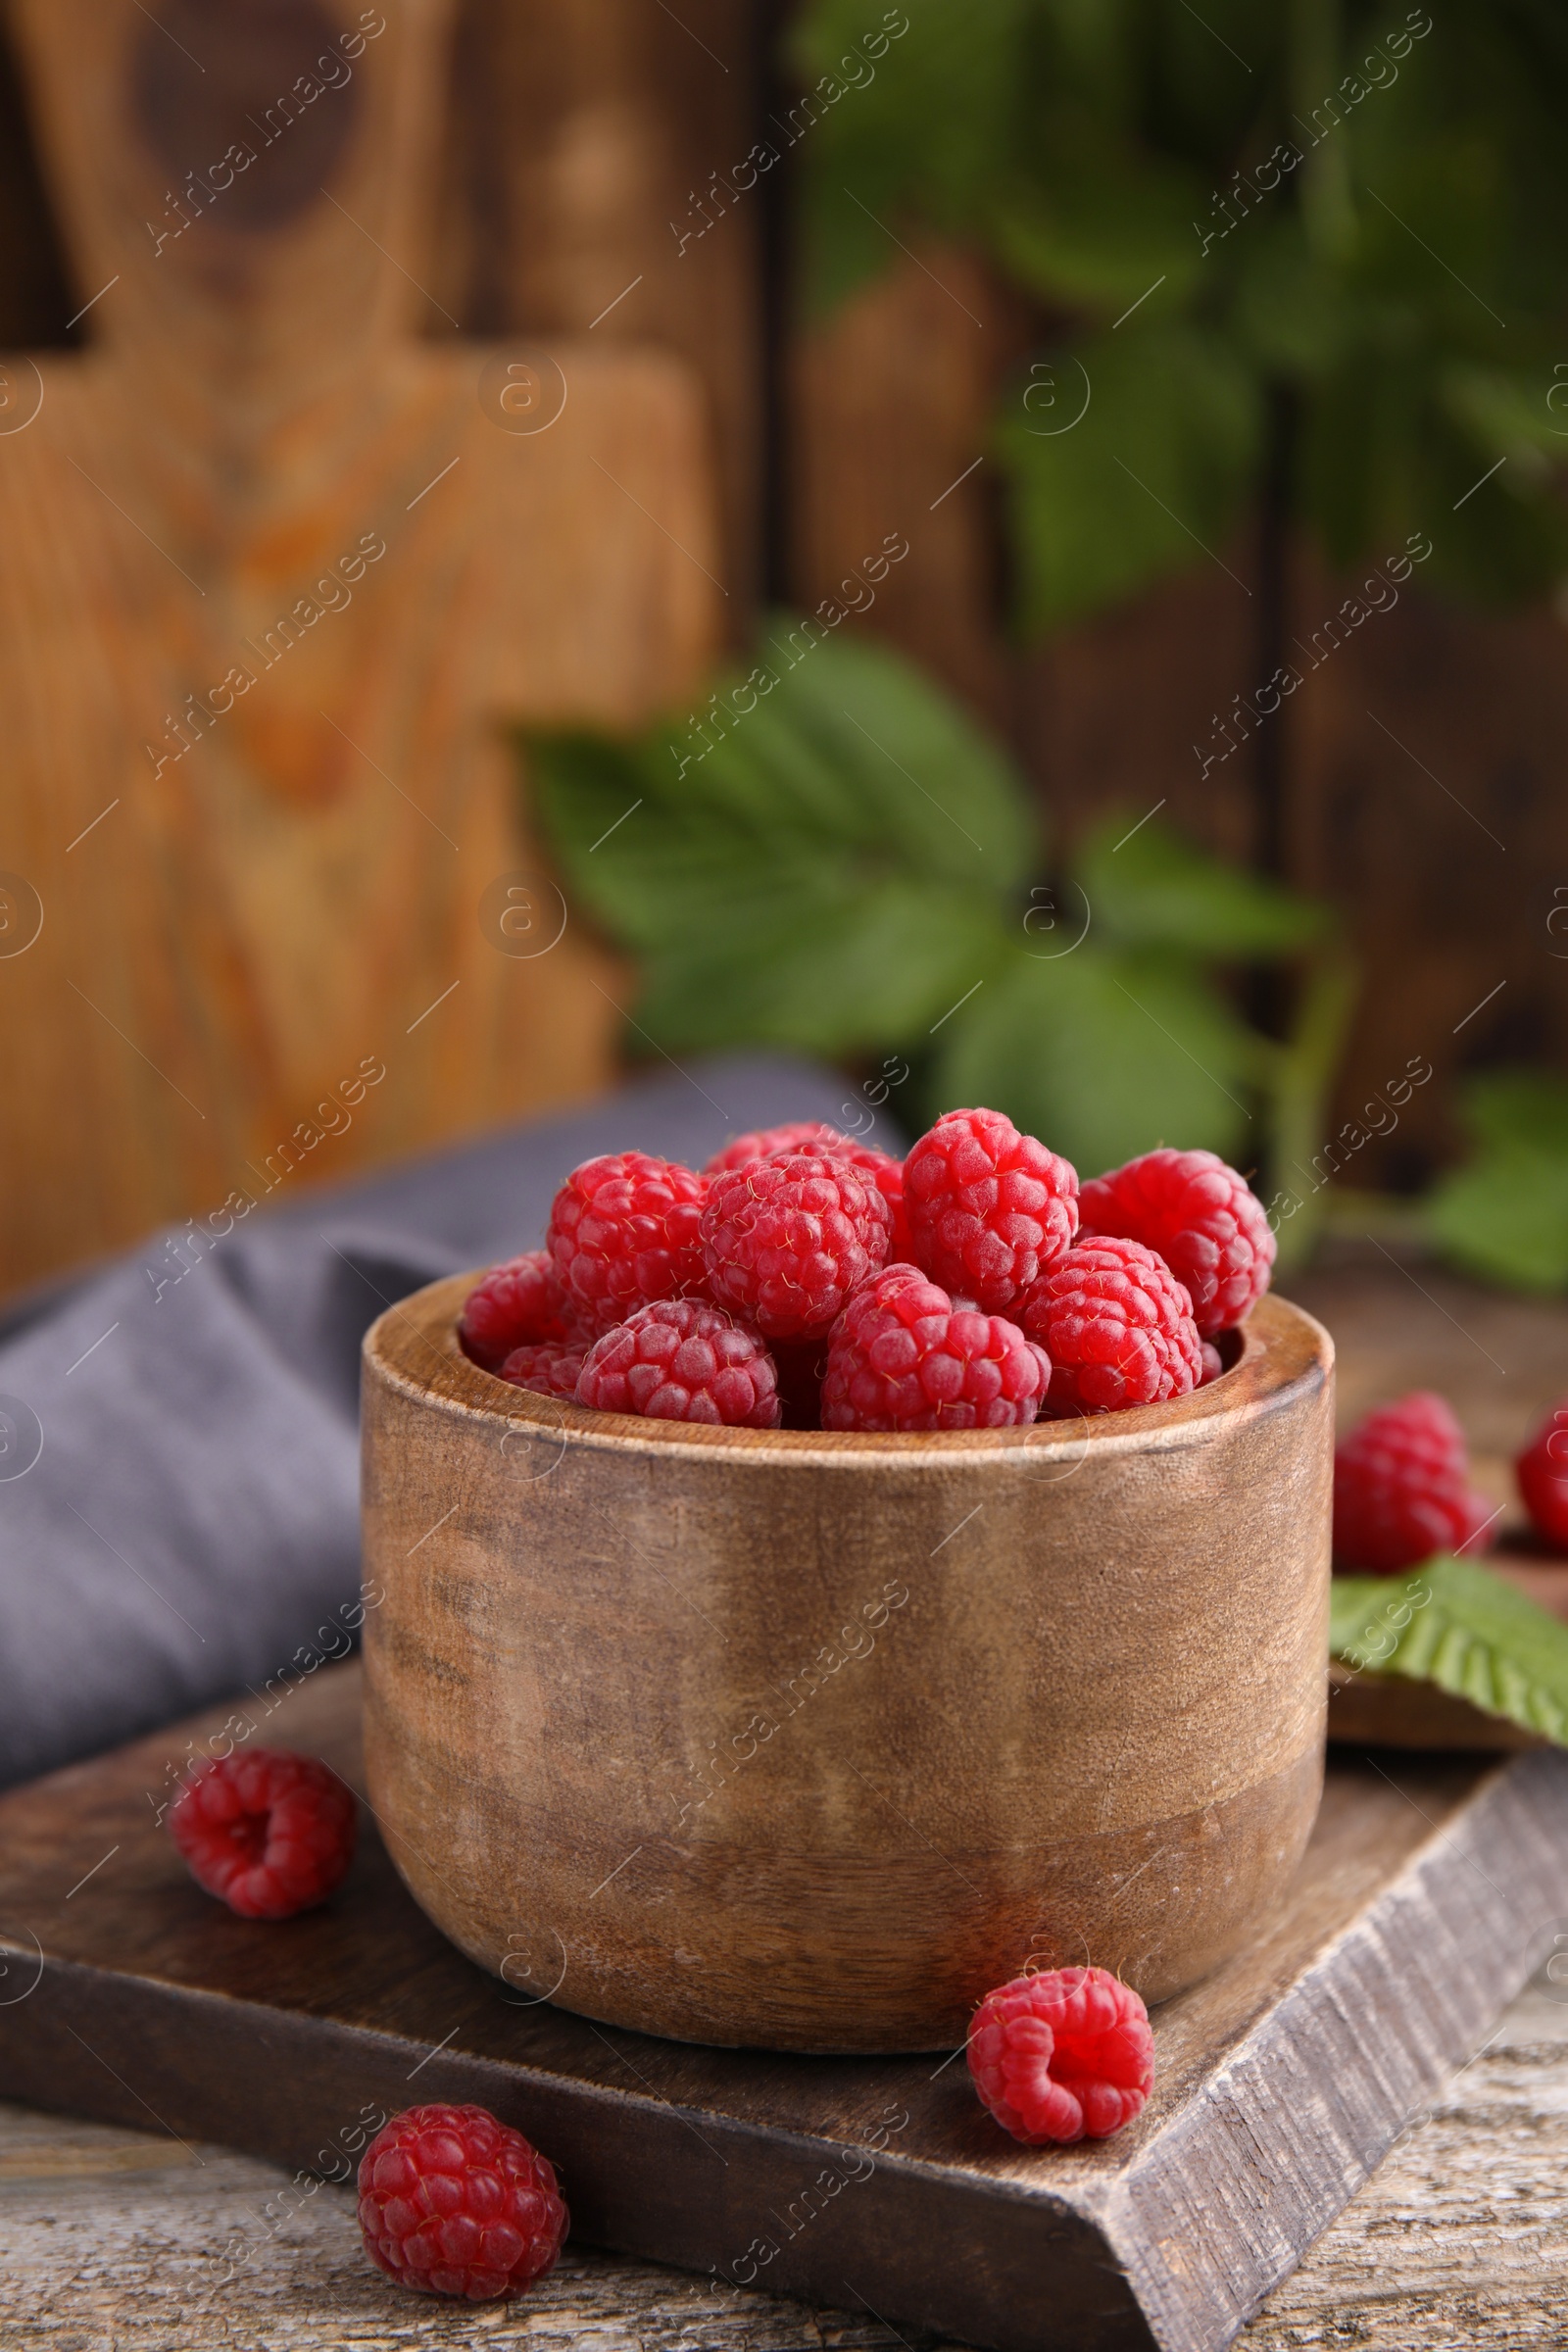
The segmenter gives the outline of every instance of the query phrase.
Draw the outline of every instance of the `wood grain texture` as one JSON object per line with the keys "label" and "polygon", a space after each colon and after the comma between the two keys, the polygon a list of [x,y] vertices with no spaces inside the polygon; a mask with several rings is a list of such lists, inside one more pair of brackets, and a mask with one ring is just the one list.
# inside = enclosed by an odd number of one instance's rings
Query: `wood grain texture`
{"label": "wood grain texture", "polygon": [[[520,826],[505,726],[514,720],[635,720],[693,682],[714,641],[707,430],[692,377],[671,354],[579,341],[555,346],[565,407],[545,430],[499,399],[518,348],[416,339],[447,11],[443,0],[389,0],[385,29],[352,59],[335,46],[358,20],[343,0],[175,8],[166,28],[128,0],[15,0],[46,169],[97,332],[90,353],[45,356],[36,417],[0,437],[0,690],[8,714],[3,858],[44,918],[33,944],[0,957],[0,1061],[15,1142],[0,1218],[0,1285],[127,1240],[164,1217],[200,1214],[592,1090],[609,1071],[616,976],[567,914]],[[317,51],[335,53],[343,77],[290,114],[279,100]],[[516,875],[527,935],[502,929],[492,895]],[[219,171],[239,132],[254,160]]]}
{"label": "wood grain texture", "polygon": [[[653,347],[677,355],[698,386],[711,426],[719,515],[712,567],[723,589],[721,625],[732,640],[749,635],[760,579],[762,223],[769,183],[733,187],[756,135],[757,50],[764,31],[746,0],[684,0],[676,12],[633,0],[459,0],[454,58],[454,94],[430,287],[470,333]],[[450,320],[432,308],[429,332],[450,333]]]}
{"label": "wood grain texture", "polygon": [[[846,2308],[812,2308],[749,2291],[724,2295],[710,2280],[569,2242],[559,2268],[520,2304],[500,2309],[413,2304],[364,2261],[350,2191],[208,2143],[187,2149],[166,2135],[61,2118],[0,2105],[0,2335],[11,2352],[342,2352],[342,2347],[439,2347],[450,2352],[892,2352],[902,2339],[839,2288]],[[1568,2007],[1539,1976],[1412,2120],[1380,2165],[1238,2339],[1245,2352],[1297,2352],[1342,2342],[1372,2352],[1534,2352],[1557,2341],[1568,2297]],[[229,2277],[223,2250],[234,2241],[250,2251]]]}
{"label": "wood grain texture", "polygon": [[[1568,1761],[1552,1753],[1494,1765],[1456,1760],[1337,1761],[1303,1867],[1244,1953],[1154,2013],[1157,2083],[1146,2115],[1113,2141],[1063,2152],[1016,2149],[979,2112],[959,2060],[809,2058],[699,2048],[603,2029],[532,1997],[545,1952],[522,1933],[508,1986],[480,1973],[441,1938],[409,1899],[369,1821],[346,1887],[323,1909],[278,1927],[237,1921],[194,1888],[154,1814],[191,1759],[248,1736],[222,1709],[0,1799],[0,1938],[9,1991],[0,2019],[0,2093],[202,2143],[216,2139],[342,2179],[366,2125],[417,2097],[475,2098],[525,2130],[562,2165],[577,2236],[703,2272],[727,2303],[759,2283],[834,2304],[850,2292],[902,2331],[927,2328],[1009,2352],[1095,2352],[1103,2345],[1209,2352],[1224,2344],[1335,2212],[1568,1918]],[[358,1669],[343,1666],[247,1701],[258,1738],[325,1754],[357,1784]]]}
{"label": "wood grain texture", "polygon": [[890,247],[890,271],[824,320],[803,326],[790,351],[790,559],[796,597],[807,611],[833,596],[889,532],[903,535],[910,553],[879,589],[870,625],[1003,726],[1011,718],[1012,665],[1000,631],[995,485],[983,458],[999,382],[1019,348],[1019,307],[968,254],[929,245],[904,261]]}
{"label": "wood grain texture", "polygon": [[595,1412],[507,1387],[461,1354],[455,1322],[472,1276],[434,1284],[382,1316],[365,1341],[365,1562],[383,1600],[366,1624],[371,1798],[416,1899],[470,1957],[499,1972],[523,1912],[562,1953],[557,2001],[599,2020],[694,2040],[817,2050],[948,2049],[998,1978],[1090,1957],[1162,1999],[1236,1950],[1294,1871],[1316,1809],[1323,1731],[1332,1345],[1310,1318],[1273,1299],[1254,1310],[1232,1370],[1192,1396],[1123,1414],[1013,1432],[889,1437],[694,1428]]}

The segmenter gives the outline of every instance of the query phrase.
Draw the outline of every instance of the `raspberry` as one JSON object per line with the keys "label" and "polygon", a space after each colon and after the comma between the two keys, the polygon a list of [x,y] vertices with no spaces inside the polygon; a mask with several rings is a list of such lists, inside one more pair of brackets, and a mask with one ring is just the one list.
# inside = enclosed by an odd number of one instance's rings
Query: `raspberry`
{"label": "raspberry", "polygon": [[559,1342],[546,1342],[517,1348],[511,1352],[499,1369],[499,1377],[508,1383],[539,1394],[573,1398],[587,1349],[581,1346]]}
{"label": "raspberry", "polygon": [[1225,1366],[1218,1350],[1207,1339],[1200,1341],[1201,1374],[1198,1386],[1205,1386],[1222,1374]]}
{"label": "raspberry", "polygon": [[727,1313],[694,1298],[658,1301],[635,1311],[620,1327],[600,1339],[585,1358],[576,1386],[577,1401],[601,1409],[668,1420],[775,1429],[781,1420],[775,1367],[766,1348],[754,1332],[738,1327]]}
{"label": "raspberry", "polygon": [[615,1327],[638,1306],[702,1287],[703,1263],[699,1236],[708,1180],[688,1168],[642,1152],[632,1152],[594,1158],[576,1169],[555,1196],[546,1244],[563,1290],[566,1310],[590,1340]]}
{"label": "raspberry", "polygon": [[1153,2045],[1144,1999],[1104,1969],[1091,1966],[1022,1976],[988,1993],[978,2009],[968,2035],[968,2065],[981,2101],[1010,2134],[1029,2145],[1107,2137],[1142,2112],[1153,2081]]}
{"label": "raspberry", "polygon": [[906,1160],[904,1194],[914,1263],[945,1289],[971,1298],[986,1312],[1007,1312],[1020,1294],[1070,1245],[1078,1224],[1077,1175],[1069,1163],[1018,1130],[1001,1113],[981,1108],[947,1112],[915,1145]]}
{"label": "raspberry", "polygon": [[460,1344],[470,1359],[489,1371],[496,1372],[513,1350],[522,1346],[564,1339],[562,1291],[547,1251],[531,1251],[491,1268],[467,1296],[459,1327]]}
{"label": "raspberry", "polygon": [[821,1395],[821,1425],[829,1430],[897,1431],[1016,1427],[1035,1421],[1051,1375],[1046,1354],[1009,1321],[960,1306],[910,1264],[888,1267],[858,1290],[834,1329]]}
{"label": "raspberry", "polygon": [[704,1167],[708,1178],[780,1153],[805,1152],[812,1155],[841,1157],[870,1175],[888,1203],[893,1222],[888,1260],[909,1260],[909,1234],[903,1206],[904,1162],[823,1123],[803,1122],[739,1136]]}
{"label": "raspberry", "polygon": [[840,1131],[823,1122],[804,1121],[739,1134],[707,1163],[702,1172],[708,1179],[783,1152],[819,1153],[848,1142]]}
{"label": "raspberry", "polygon": [[1494,1516],[1485,1497],[1468,1487],[1468,1455],[1462,1431],[1446,1399],[1433,1392],[1415,1392],[1369,1414],[1335,1453],[1333,1535],[1336,1563],[1348,1570],[1392,1574],[1442,1551],[1485,1548],[1476,1541]]}
{"label": "raspberry", "polygon": [[885,1263],[892,1218],[884,1196],[869,1174],[835,1155],[786,1152],[722,1173],[713,1179],[702,1222],[704,1260],[710,1297],[750,1322],[768,1339],[805,1339],[828,1332],[858,1285]]}
{"label": "raspberry", "polygon": [[1238,1172],[1210,1152],[1158,1149],[1084,1185],[1080,1202],[1084,1235],[1129,1237],[1158,1253],[1189,1292],[1200,1335],[1206,1337],[1237,1324],[1268,1287],[1277,1246],[1262,1205]]}
{"label": "raspberry", "polygon": [[353,1791],[319,1759],[262,1747],[202,1763],[169,1813],[170,1830],[175,1844],[199,1886],[249,1919],[283,1919],[326,1901],[346,1877],[354,1852],[359,1823]]}
{"label": "raspberry", "polygon": [[1047,1410],[1056,1417],[1110,1411],[1183,1396],[1200,1385],[1204,1365],[1188,1294],[1156,1253],[1134,1240],[1098,1236],[1072,1247],[1025,1296],[1018,1316],[1025,1332],[1047,1349],[1053,1368]]}
{"label": "raspberry", "polygon": [[887,1262],[912,1262],[911,1241],[904,1200],[905,1163],[874,1148],[845,1138],[833,1150],[833,1155],[845,1159],[870,1177],[888,1204],[892,1223]]}
{"label": "raspberry", "polygon": [[391,2118],[366,2149],[358,2173],[359,2216],[367,2253],[381,2270],[407,2288],[476,2300],[515,2297],[555,2266],[569,2223],[553,2168],[524,2135],[476,2105],[427,2104]]}
{"label": "raspberry", "polygon": [[1555,1409],[1515,1462],[1519,1492],[1537,1531],[1553,1545],[1568,1550],[1568,1402]]}

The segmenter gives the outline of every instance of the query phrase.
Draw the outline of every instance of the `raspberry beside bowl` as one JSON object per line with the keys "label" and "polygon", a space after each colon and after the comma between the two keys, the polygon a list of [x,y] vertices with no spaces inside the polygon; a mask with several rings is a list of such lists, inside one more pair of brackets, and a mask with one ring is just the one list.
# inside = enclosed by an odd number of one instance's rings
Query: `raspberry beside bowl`
{"label": "raspberry beside bowl", "polygon": [[1255,1306],[1221,1379],[1170,1403],[1015,1431],[891,1436],[696,1427],[603,1413],[500,1384],[462,1355],[455,1331],[471,1274],[433,1285],[384,1314],[365,1340],[365,1564],[385,1597],[366,1618],[367,1762],[372,1805],[410,1890],[440,1929],[522,1999],[542,1997],[605,2022],[690,2040],[826,2052],[953,2048],[988,1987],[1026,1969],[1090,1961],[1116,1970],[1152,2001],[1186,1986],[1237,1949],[1278,1900],[1309,1834],[1321,1787],[1332,1462],[1332,1342],[1310,1316],[1273,1296]]}

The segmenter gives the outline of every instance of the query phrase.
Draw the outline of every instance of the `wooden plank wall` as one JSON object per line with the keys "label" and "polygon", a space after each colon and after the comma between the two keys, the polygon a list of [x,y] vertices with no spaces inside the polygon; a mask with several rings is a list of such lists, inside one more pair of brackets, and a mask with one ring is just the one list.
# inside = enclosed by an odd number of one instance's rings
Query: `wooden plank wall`
{"label": "wooden plank wall", "polygon": [[[1255,827],[1250,782],[1239,758],[1201,777],[1195,749],[1234,694],[1254,685],[1250,607],[1219,569],[1205,564],[1117,614],[1030,653],[1009,639],[997,479],[989,462],[951,488],[986,448],[987,421],[1028,344],[1029,321],[966,256],[923,250],[825,326],[798,328],[770,354],[766,326],[780,290],[763,282],[773,184],[723,211],[696,202],[748,152],[764,100],[760,57],[769,11],[739,0],[684,0],[678,16],[648,0],[463,0],[454,52],[455,90],[435,295],[467,334],[576,333],[673,346],[701,374],[715,430],[723,504],[722,585],[732,640],[741,642],[764,586],[809,606],[891,528],[911,548],[863,625],[921,659],[1015,743],[1037,780],[1057,841],[1112,807],[1141,813],[1162,798],[1174,819],[1227,854],[1248,855]],[[1568,668],[1562,623],[1549,612],[1486,622],[1412,593],[1333,656],[1296,698],[1286,767],[1287,871],[1342,906],[1367,975],[1338,1116],[1415,1054],[1430,1056],[1444,1081],[1418,1095],[1399,1133],[1363,1153],[1357,1180],[1411,1184],[1455,1148],[1449,1078],[1498,1058],[1568,1058],[1567,940],[1545,929],[1558,887],[1568,896],[1568,837],[1560,774],[1568,734]],[[10,68],[0,56],[0,346],[61,342],[72,301],[26,154]],[[1295,565],[1291,624],[1306,635],[1343,593],[1303,556]],[[768,529],[769,456],[786,494]],[[1245,577],[1251,565],[1245,543],[1226,557]]]}

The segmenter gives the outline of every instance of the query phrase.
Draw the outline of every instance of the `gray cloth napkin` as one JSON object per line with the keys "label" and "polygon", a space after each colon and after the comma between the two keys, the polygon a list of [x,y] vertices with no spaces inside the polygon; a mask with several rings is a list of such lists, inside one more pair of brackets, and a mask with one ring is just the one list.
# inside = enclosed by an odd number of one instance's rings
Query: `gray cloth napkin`
{"label": "gray cloth napkin", "polygon": [[734,1132],[805,1117],[839,1121],[846,1084],[828,1072],[780,1057],[740,1057],[633,1083],[585,1111],[545,1119],[343,1188],[320,1189],[249,1216],[222,1241],[196,1247],[175,1232],[20,1307],[0,1333],[0,1786],[50,1769],[279,1674],[302,1647],[347,1649],[359,1586],[357,1421],[360,1339],[383,1306],[438,1276],[540,1245],[554,1189],[573,1166],[600,1152],[638,1148],[699,1165]]}

